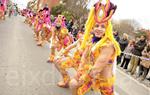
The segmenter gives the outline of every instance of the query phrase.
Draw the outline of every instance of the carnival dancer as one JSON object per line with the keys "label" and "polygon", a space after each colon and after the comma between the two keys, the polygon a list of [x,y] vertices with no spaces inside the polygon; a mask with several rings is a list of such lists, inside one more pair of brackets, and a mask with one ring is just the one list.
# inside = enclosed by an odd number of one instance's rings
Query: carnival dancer
{"label": "carnival dancer", "polygon": [[50,11],[48,7],[44,7],[43,12],[43,20],[44,22],[42,27],[41,38],[38,44],[40,46],[42,46],[44,42],[47,42],[45,41],[49,42],[49,40],[52,34],[51,29],[51,22],[50,15]]}
{"label": "carnival dancer", "polygon": [[39,10],[39,11],[37,15],[35,27],[35,35],[36,33],[35,39],[37,42],[37,44],[40,39],[40,33],[42,28],[43,22],[44,24],[42,12],[44,10]]}
{"label": "carnival dancer", "polygon": [[[77,70],[80,63],[82,52],[82,50],[80,48],[81,44],[83,39],[82,40],[83,36],[82,38],[83,35],[80,35],[80,38],[78,40],[67,47],[62,51],[59,52],[56,59],[55,60],[55,65],[58,70],[61,74],[63,78],[63,80],[58,83],[59,88],[60,87],[67,88],[69,87],[70,77],[67,72],[67,69],[70,68],[75,68],[75,70]],[[75,51],[73,55],[68,52],[71,52],[72,49],[75,49]]]}
{"label": "carnival dancer", "polygon": [[36,19],[36,13],[33,13],[33,15],[31,19],[32,26],[34,27]]}
{"label": "carnival dancer", "polygon": [[37,28],[39,15],[39,12],[37,12],[35,18],[33,28],[34,26],[34,38],[37,42],[38,33],[37,35]]}
{"label": "carnival dancer", "polygon": [[[63,81],[60,81],[58,84],[58,86],[66,88],[69,87],[70,77],[67,72],[67,69],[71,68],[75,68],[73,69],[78,70],[78,68],[81,62],[81,58],[84,51],[88,52],[87,50],[81,49],[81,46],[83,38],[83,34],[79,34],[81,35],[78,35],[78,40],[63,50],[61,54],[60,52],[58,56],[60,56],[60,57],[56,59],[55,65],[58,70],[61,74],[63,78]],[[97,31],[98,28],[95,29],[91,31],[93,31],[91,37],[89,35],[89,39],[92,39],[87,43],[90,45],[94,44],[100,40],[101,38],[97,36],[96,37]],[[71,50],[74,49],[75,49],[75,51],[73,55],[68,52],[71,52],[72,54]],[[97,27],[99,26],[94,26]]]}
{"label": "carnival dancer", "polygon": [[[103,95],[114,95],[114,84],[115,76],[113,71],[115,66],[114,65],[117,55],[120,55],[121,52],[118,44],[114,38],[113,35],[112,31],[112,27],[111,23],[110,18],[108,20],[108,17],[111,17],[116,9],[114,5],[108,1],[107,2],[108,6],[109,5],[108,9],[104,12],[104,18],[99,21],[98,20],[96,15],[94,18],[95,23],[89,25],[92,26],[96,23],[98,23],[101,25],[103,21],[104,26],[99,28],[99,30],[96,35],[102,38],[101,39],[101,40],[96,43],[95,45],[91,46],[87,46],[87,51],[84,52],[82,56],[81,63],[78,69],[77,76],[75,76],[75,78],[71,80],[70,85],[70,86],[73,90],[73,94],[71,95],[85,95],[92,87],[94,91],[102,92],[100,93]],[[97,13],[97,8],[100,7],[101,3],[98,3],[96,4],[95,8],[92,8],[91,11],[90,17],[92,17],[91,15],[93,15]],[[101,31],[101,29],[105,29],[105,31]],[[90,60],[86,60],[88,56]],[[86,52],[89,51],[90,53]],[[97,5],[98,4],[98,7]]]}
{"label": "carnival dancer", "polygon": [[5,9],[3,4],[1,4],[0,7],[0,19],[3,20],[5,19]]}
{"label": "carnival dancer", "polygon": [[31,28],[33,21],[33,17],[34,13],[31,11],[29,12],[28,23]]}
{"label": "carnival dancer", "polygon": [[26,12],[25,16],[26,18],[24,22],[25,24],[29,24],[29,20],[31,12],[31,11],[27,9]]}
{"label": "carnival dancer", "polygon": [[58,15],[58,16],[53,24],[51,30],[52,28],[52,36],[50,42],[50,54],[49,58],[47,62],[53,62],[54,60],[55,55],[56,51],[59,51],[63,49],[69,45],[71,43],[68,31],[65,25],[65,20],[64,22],[65,17],[62,15]]}
{"label": "carnival dancer", "polygon": [[[70,79],[68,73],[67,75],[66,69],[71,68],[75,68],[77,71],[81,58],[81,57],[83,50],[80,48],[75,46],[79,45],[78,44],[76,44],[80,42],[81,44],[81,38],[80,41],[78,41],[67,48],[65,50],[65,54],[66,56],[66,51],[69,52],[69,50],[70,50],[75,47],[78,49],[77,50],[74,55],[73,57],[67,56],[68,57],[64,56],[66,57],[62,57],[58,59],[57,58],[56,66],[57,68],[60,72],[63,77],[63,81],[59,82],[58,85],[58,86],[63,87],[68,87],[68,83]],[[100,40],[94,36],[93,38],[93,42],[94,41]],[[90,38],[89,35],[88,37]],[[90,42],[92,42],[91,40]]]}

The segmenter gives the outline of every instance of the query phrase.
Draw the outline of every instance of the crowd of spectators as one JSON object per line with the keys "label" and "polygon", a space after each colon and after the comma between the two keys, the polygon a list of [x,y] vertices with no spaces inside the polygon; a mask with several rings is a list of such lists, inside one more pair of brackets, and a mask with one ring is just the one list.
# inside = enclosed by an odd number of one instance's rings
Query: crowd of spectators
{"label": "crowd of spectators", "polygon": [[148,80],[150,81],[150,76],[148,75],[150,68],[150,41],[146,39],[146,36],[142,35],[141,36],[134,39],[129,39],[128,35],[124,33],[121,38],[120,36],[119,38],[118,32],[114,32],[114,36],[116,40],[117,40],[120,45],[121,50],[122,52],[120,56],[118,56],[117,61],[118,66],[120,66],[124,71],[133,76],[135,76],[135,78],[141,81]]}

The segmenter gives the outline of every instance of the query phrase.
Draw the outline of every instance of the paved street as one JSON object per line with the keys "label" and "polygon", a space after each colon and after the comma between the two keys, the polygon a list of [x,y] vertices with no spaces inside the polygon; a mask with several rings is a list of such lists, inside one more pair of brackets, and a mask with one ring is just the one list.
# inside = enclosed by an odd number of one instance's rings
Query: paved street
{"label": "paved street", "polygon": [[[23,23],[23,18],[21,17],[13,17],[11,18],[7,18],[6,21],[0,21],[0,95],[71,95],[70,90],[57,87],[57,83],[60,79],[61,78],[59,74],[52,64],[50,64],[46,63],[47,58],[49,53],[49,49],[47,45],[41,48],[36,46],[36,42],[34,41],[33,36],[32,29],[27,25]],[[117,70],[117,75],[116,92],[120,95],[150,95],[148,88],[142,86],[128,76],[127,77],[124,73]],[[87,95],[95,95],[95,94],[91,92]]]}

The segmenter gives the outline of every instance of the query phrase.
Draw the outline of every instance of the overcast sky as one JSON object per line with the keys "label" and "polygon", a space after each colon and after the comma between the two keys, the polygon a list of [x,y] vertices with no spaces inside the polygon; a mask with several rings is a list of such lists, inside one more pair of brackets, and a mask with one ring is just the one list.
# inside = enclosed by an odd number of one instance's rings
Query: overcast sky
{"label": "overcast sky", "polygon": [[[150,29],[150,10],[149,12],[150,6],[150,0],[110,0],[118,6],[117,10],[114,16],[112,17],[115,19],[134,19],[138,20],[139,23],[145,28],[146,28]],[[29,0],[11,0],[17,2],[20,6],[21,7],[25,7],[28,1],[31,1]],[[98,1],[96,0],[91,0],[91,3],[95,1]]]}
{"label": "overcast sky", "polygon": [[127,19],[125,18],[129,19],[127,18],[131,19],[135,19],[139,21],[137,22],[140,22],[143,27],[150,29],[150,14],[149,10],[150,8],[149,3],[150,5],[150,0],[113,0],[115,3],[116,4],[118,5],[118,8],[114,16],[115,19]]}

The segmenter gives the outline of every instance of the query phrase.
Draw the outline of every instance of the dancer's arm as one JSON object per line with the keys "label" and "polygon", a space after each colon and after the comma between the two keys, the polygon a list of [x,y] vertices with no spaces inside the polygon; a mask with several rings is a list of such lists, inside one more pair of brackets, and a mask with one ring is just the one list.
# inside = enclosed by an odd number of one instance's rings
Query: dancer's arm
{"label": "dancer's arm", "polygon": [[86,47],[83,53],[81,58],[81,62],[78,69],[79,69],[79,70],[83,68],[83,67],[87,62],[88,55],[90,52],[89,51],[91,50],[92,46],[90,45]]}
{"label": "dancer's arm", "polygon": [[66,47],[65,51],[67,52],[76,47],[79,42],[79,40],[77,40],[77,41],[67,47]]}
{"label": "dancer's arm", "polygon": [[90,73],[91,76],[93,77],[97,74],[101,72],[109,63],[109,61],[112,57],[112,56],[114,53],[114,47],[110,46],[106,46],[102,48],[101,51],[101,52],[97,60],[96,60],[94,65]]}
{"label": "dancer's arm", "polygon": [[77,41],[67,47],[62,51],[61,50],[59,54],[61,55],[65,55],[71,50],[77,46],[77,45],[80,41],[81,40],[77,40]]}

